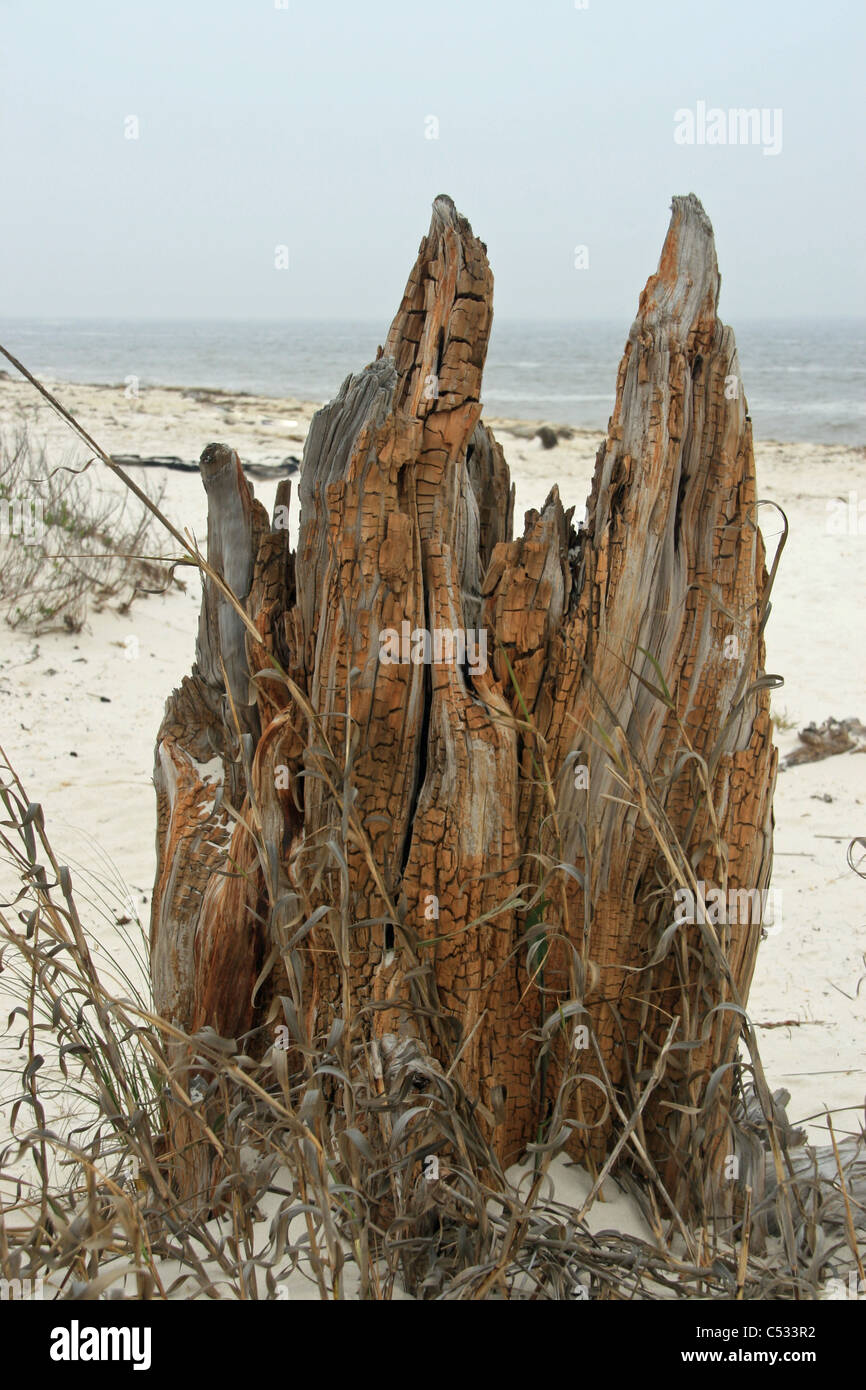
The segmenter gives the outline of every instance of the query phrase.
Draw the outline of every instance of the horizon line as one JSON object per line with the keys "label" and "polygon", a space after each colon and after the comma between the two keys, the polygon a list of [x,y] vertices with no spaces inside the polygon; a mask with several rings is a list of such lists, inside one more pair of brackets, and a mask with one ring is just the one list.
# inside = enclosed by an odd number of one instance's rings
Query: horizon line
{"label": "horizon line", "polygon": [[[352,323],[365,326],[388,326],[391,320],[370,316],[332,315],[255,316],[233,315],[163,315],[42,314],[0,313],[0,322],[77,323],[235,323],[281,325],[312,323]],[[617,315],[545,316],[500,313],[492,318],[494,323],[574,324],[618,324],[625,321]],[[830,313],[784,314],[774,313],[735,315],[738,322],[866,322],[866,312],[853,314]]]}

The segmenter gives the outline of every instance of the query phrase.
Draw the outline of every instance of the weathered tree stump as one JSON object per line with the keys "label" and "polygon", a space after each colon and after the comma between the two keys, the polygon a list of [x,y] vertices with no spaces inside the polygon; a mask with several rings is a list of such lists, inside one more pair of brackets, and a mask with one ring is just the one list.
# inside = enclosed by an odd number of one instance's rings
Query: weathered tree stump
{"label": "weathered tree stump", "polygon": [[[696,909],[697,921],[674,924],[674,894],[698,879],[727,893],[767,889],[772,859],[772,796],[776,763],[763,670],[767,580],[757,516],[752,442],[733,334],[717,317],[719,278],[710,223],[694,195],[676,199],[658,271],[645,285],[619,370],[615,405],[580,531],[556,489],[512,540],[513,492],[502,450],[481,420],[481,384],[492,314],[492,279],[484,247],[448,198],[440,197],[383,352],[314,417],[303,456],[297,552],[284,525],[290,485],[282,484],[272,525],[227,446],[209,445],[200,462],[209,499],[208,560],[243,602],[259,643],[219,587],[206,580],[195,669],[169,700],[157,742],[158,870],[151,923],[155,1004],[177,1026],[234,1037],[273,1021],[280,997],[295,1000],[310,1040],[324,1037],[337,1017],[372,1035],[409,1033],[458,1074],[502,1162],[511,1162],[559,1121],[571,1127],[568,1151],[597,1165],[638,1103],[637,1141],[662,1168],[667,1189],[686,1207],[708,1196],[730,1144],[727,1119],[735,1051],[761,933],[760,911],[731,922]],[[182,1184],[203,1181],[201,1154]]]}

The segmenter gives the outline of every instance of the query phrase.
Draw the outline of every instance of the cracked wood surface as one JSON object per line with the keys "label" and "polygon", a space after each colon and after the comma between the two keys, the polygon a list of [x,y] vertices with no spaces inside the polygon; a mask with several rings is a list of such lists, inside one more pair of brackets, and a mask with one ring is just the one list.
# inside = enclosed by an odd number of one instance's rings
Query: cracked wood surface
{"label": "cracked wood surface", "polygon": [[[618,780],[610,749],[634,748],[655,787],[660,811],[692,853],[697,878],[731,887],[766,888],[772,864],[772,789],[776,771],[759,618],[766,582],[763,544],[757,526],[754,457],[733,333],[716,318],[719,281],[710,223],[695,197],[677,199],[657,274],[648,281],[624,352],[607,439],[600,450],[569,600],[569,616],[545,651],[548,662],[535,720],[552,766],[560,769],[574,749],[588,770],[586,790],[564,772],[557,801],[564,859],[586,875],[587,892],[568,880],[568,932],[593,978],[586,1000],[609,1076],[631,1110],[673,1016],[681,1017],[680,1043],[695,1043],[711,1008],[732,996],[715,978],[697,927],[681,935],[677,949],[643,975],[661,930],[672,918],[656,891],[671,879],[658,865],[658,847],[648,824]],[[722,1012],[703,1045],[672,1053],[660,1099],[644,1119],[651,1148],[671,1154],[667,1178],[674,1184],[693,1118],[664,1108],[664,1102],[698,1105],[711,1071],[732,1059],[737,1033],[735,1013]],[[760,937],[760,923],[730,923],[724,945],[741,999],[748,994]],[[562,545],[558,497],[545,508],[549,538],[547,564]],[[714,829],[694,761],[683,756],[688,750],[707,760],[716,820]],[[729,1139],[724,1125],[706,1116],[706,1141],[715,1159]],[[587,1086],[583,1114],[591,1123],[603,1109],[598,1089]],[[526,794],[522,835],[539,819],[538,796]],[[597,1158],[604,1152],[609,1127],[601,1126],[588,1145]],[[533,632],[515,650],[526,661],[536,640]],[[660,671],[673,708],[657,696]],[[654,1130],[664,1127],[668,1142],[655,1143]],[[565,964],[559,963],[561,989],[567,985]]]}
{"label": "cracked wood surface", "polygon": [[[209,562],[235,589],[263,641],[256,644],[224,597],[205,584],[196,668],[169,700],[157,744],[158,870],[151,929],[156,1007],[183,1026],[235,1036],[264,1023],[277,996],[296,992],[310,1037],[321,1037],[349,1009],[379,1036],[421,1029],[441,1065],[459,1055],[459,1075],[503,1161],[513,1161],[542,1126],[569,1057],[573,1020],[588,1022],[622,1109],[632,1111],[674,1016],[680,1024],[663,1079],[642,1118],[640,1140],[665,1161],[668,1186],[689,1200],[688,1145],[716,1169],[728,1140],[725,1111],[740,1018],[720,1005],[747,998],[762,927],[757,922],[683,931],[655,962],[676,882],[646,815],[616,774],[618,758],[642,768],[653,818],[682,840],[698,878],[730,888],[764,889],[770,880],[775,766],[761,630],[767,571],[757,519],[753,448],[733,335],[717,318],[719,283],[711,226],[697,198],[676,198],[658,270],[644,288],[618,373],[616,404],[597,462],[585,526],[577,533],[556,489],[512,540],[513,490],[501,448],[480,420],[482,376],[492,316],[492,278],[484,247],[448,198],[439,198],[383,351],[315,416],[304,451],[297,553],[276,518],[290,497],[283,483],[271,527],[230,448],[210,445],[201,459],[209,500]],[[453,658],[427,665],[382,660],[383,633],[486,630],[489,669],[473,669]],[[571,1153],[600,1160],[613,1129],[597,1083],[602,1069],[591,1048],[580,1054],[582,1080],[568,1082]],[[546,1067],[538,1068],[538,1030],[569,999],[587,1008],[561,1027]],[[543,969],[527,959],[527,931],[548,933]],[[292,955],[287,941],[313,907],[323,910]],[[545,896],[530,919],[523,904],[539,884]],[[714,1108],[697,1116],[714,1070]],[[731,980],[719,978],[718,948],[726,951]]]}

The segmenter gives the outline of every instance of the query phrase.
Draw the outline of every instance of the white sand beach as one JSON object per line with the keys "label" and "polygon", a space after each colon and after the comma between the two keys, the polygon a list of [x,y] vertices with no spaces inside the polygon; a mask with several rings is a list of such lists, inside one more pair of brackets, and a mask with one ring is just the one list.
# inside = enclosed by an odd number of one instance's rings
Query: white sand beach
{"label": "white sand beach", "polygon": [[[193,662],[200,591],[195,574],[182,570],[186,589],[138,599],[124,616],[111,606],[91,613],[81,633],[52,632],[38,638],[4,628],[0,637],[0,727],[3,746],[33,799],[44,804],[50,834],[61,857],[113,883],[120,916],[128,894],[146,923],[155,864],[155,800],[151,780],[155,737],[166,698]],[[761,948],[750,1002],[770,1086],[789,1089],[793,1122],[809,1121],[814,1141],[827,1142],[824,1107],[837,1111],[837,1133],[856,1131],[862,1123],[866,1077],[866,922],[864,884],[846,864],[847,843],[866,832],[866,759],[857,750],[780,772],[777,785],[774,887],[782,891],[782,922]],[[827,526],[828,502],[866,494],[866,449],[759,441],[756,447],[759,495],[783,507],[790,525],[767,630],[767,669],[786,680],[774,700],[778,745],[783,755],[795,745],[797,728],[829,717],[866,719],[866,646],[860,634],[866,559],[866,528],[840,535]],[[114,454],[171,455],[195,461],[206,444],[217,439],[236,447],[245,461],[273,464],[301,452],[311,417],[320,404],[214,392],[151,388],[130,399],[123,387],[56,385],[52,389],[107,451]],[[541,504],[553,483],[581,518],[601,435],[577,431],[545,450],[525,422],[489,420],[504,449],[516,485],[518,529],[523,510]],[[0,428],[10,430],[25,417],[34,436],[48,440],[54,463],[89,457],[70,431],[21,381],[0,380]],[[166,484],[163,508],[176,526],[205,540],[205,495],[197,474],[136,468],[132,476]],[[102,916],[95,919],[105,960],[122,958],[124,947]],[[768,504],[760,516],[770,558],[782,530],[780,512]],[[90,471],[107,490],[118,486],[98,460]],[[275,484],[255,482],[255,492],[270,509]],[[163,554],[175,553],[168,536]]]}

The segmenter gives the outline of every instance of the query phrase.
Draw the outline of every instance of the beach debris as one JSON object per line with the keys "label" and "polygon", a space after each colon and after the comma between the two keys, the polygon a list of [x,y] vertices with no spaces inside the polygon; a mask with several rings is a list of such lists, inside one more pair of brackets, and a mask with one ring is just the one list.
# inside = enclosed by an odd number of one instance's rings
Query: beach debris
{"label": "beach debris", "polygon": [[[799,731],[799,745],[781,761],[780,766],[782,770],[798,765],[817,761],[846,752],[860,752],[866,750],[866,726],[859,719],[851,718],[839,720],[829,716],[820,726],[812,722]],[[833,799],[826,795],[822,799],[829,801]]]}
{"label": "beach debris", "polygon": [[295,475],[300,467],[300,462],[296,456],[290,454],[277,464],[253,463],[242,460],[242,465],[245,475],[259,480],[277,480]]}
{"label": "beach debris", "polygon": [[[158,468],[189,473],[199,473],[199,462],[184,460],[177,456],[142,456],[134,454],[111,455],[114,463],[125,468],[132,467]],[[300,468],[300,461],[293,455],[289,455],[276,464],[242,462],[243,471],[249,476],[258,479],[276,480],[293,475]]]}
{"label": "beach debris", "polygon": [[550,449],[556,446],[559,441],[573,439],[576,432],[572,426],[556,424],[505,420],[498,423],[498,427],[502,433],[509,434],[515,438],[527,440],[539,439],[544,449]]}

